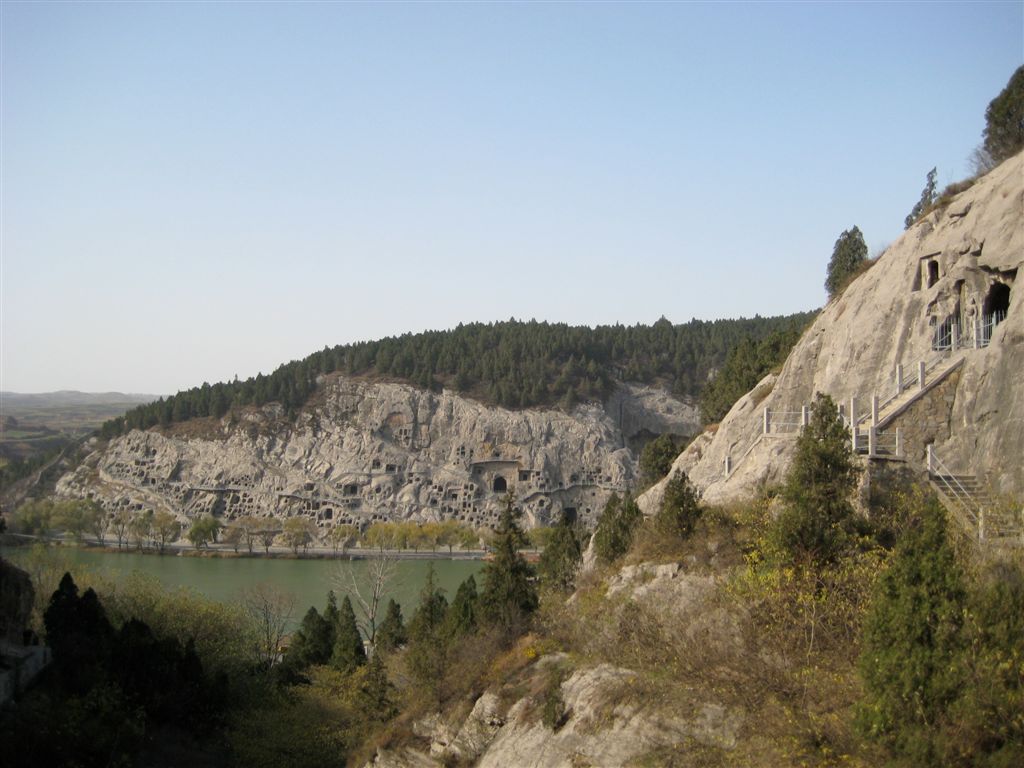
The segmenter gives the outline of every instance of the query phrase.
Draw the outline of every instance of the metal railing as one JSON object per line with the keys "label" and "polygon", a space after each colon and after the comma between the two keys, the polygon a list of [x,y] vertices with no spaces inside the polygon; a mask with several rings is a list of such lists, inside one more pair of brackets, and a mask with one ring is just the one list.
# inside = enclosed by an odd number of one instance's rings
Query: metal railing
{"label": "metal railing", "polygon": [[983,541],[985,537],[985,511],[974,499],[968,490],[964,487],[953,473],[940,460],[930,443],[927,447],[927,467],[929,474],[945,495],[966,517],[971,526],[976,527],[979,541]]}
{"label": "metal railing", "polygon": [[997,310],[991,313],[973,317],[951,315],[937,325],[933,336],[932,349],[938,351],[955,351],[963,347],[984,348],[990,344],[992,335],[996,326],[1006,319],[1006,310]]}
{"label": "metal railing", "polygon": [[[906,374],[903,364],[898,364],[894,372],[895,390],[892,395],[880,402],[878,407],[879,411],[883,410],[907,391],[915,387],[919,390],[923,390],[927,383],[928,374],[940,365],[947,357],[946,351],[942,351],[926,360],[919,361],[917,365],[912,367],[912,373]],[[862,419],[858,420],[858,423],[866,419],[867,415]]]}

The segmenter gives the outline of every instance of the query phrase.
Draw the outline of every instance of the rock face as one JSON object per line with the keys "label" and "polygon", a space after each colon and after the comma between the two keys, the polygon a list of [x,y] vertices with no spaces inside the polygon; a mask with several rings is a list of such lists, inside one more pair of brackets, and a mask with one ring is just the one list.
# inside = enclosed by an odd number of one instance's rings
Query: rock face
{"label": "rock face", "polygon": [[0,557],[0,641],[17,645],[23,644],[25,630],[28,628],[34,597],[34,591],[29,574]]}
{"label": "rock face", "polygon": [[[879,397],[878,443],[893,451],[898,427],[908,463],[923,467],[928,443],[951,473],[975,475],[997,493],[1024,495],[1024,385],[1024,288],[1018,279],[1024,255],[1024,154],[1010,159],[955,198],[914,225],[840,295],[829,303],[792,351],[778,377],[769,376],[735,405],[715,432],[699,436],[675,462],[674,469],[686,472],[708,502],[724,502],[745,497],[763,484],[781,480],[792,455],[802,407],[810,405],[816,393],[827,393],[849,413],[851,397],[865,441],[873,395]],[[885,403],[897,391],[896,368],[901,365],[904,383],[915,378],[921,362],[927,366],[924,389],[915,381],[892,403]],[[641,496],[640,505],[649,513],[660,503],[663,483]],[[764,411],[769,410],[769,428],[765,432]]]}
{"label": "rock face", "polygon": [[[557,724],[545,724],[542,714],[547,689],[558,670],[573,666],[573,658],[562,652],[544,656],[510,679],[505,680],[478,696],[469,712],[460,707],[449,713],[435,713],[416,722],[412,732],[420,741],[391,750],[381,750],[366,768],[404,768],[414,766],[474,765],[479,768],[654,765],[667,764],[659,757],[665,749],[677,755],[692,753],[696,761],[703,747],[728,755],[746,735],[749,739],[752,720],[742,707],[726,703],[711,689],[682,685],[684,705],[666,703],[646,690],[643,675],[620,665],[592,661],[570,671],[558,686],[562,715]],[[649,622],[663,632],[679,632],[685,645],[722,661],[729,652],[736,659],[749,652],[743,639],[737,606],[715,599],[722,580],[712,572],[690,571],[678,563],[645,563],[623,567],[608,579],[606,592],[609,627],[622,623],[622,611],[631,610],[632,621]]]}
{"label": "rock face", "polygon": [[57,483],[58,496],[97,498],[107,510],[165,509],[187,518],[209,513],[228,519],[243,516],[309,516],[323,528],[344,522],[361,525],[380,520],[458,520],[476,526],[494,523],[504,494],[513,489],[528,526],[548,523],[564,511],[591,525],[611,493],[623,491],[633,483],[636,458],[627,445],[654,430],[686,435],[696,432],[699,422],[695,407],[644,387],[622,386],[606,408],[583,405],[570,414],[552,410],[511,411],[488,407],[447,392],[440,395],[397,384],[356,382],[337,375],[322,380],[316,399],[292,422],[285,422],[276,405],[200,425],[178,425],[167,432],[135,431],[114,440]]}

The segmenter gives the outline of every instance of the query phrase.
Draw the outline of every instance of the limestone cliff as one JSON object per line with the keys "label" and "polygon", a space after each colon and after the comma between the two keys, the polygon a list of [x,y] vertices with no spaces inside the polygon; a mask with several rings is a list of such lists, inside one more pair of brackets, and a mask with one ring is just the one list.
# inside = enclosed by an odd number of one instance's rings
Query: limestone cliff
{"label": "limestone cliff", "polygon": [[581,406],[569,414],[553,410],[512,411],[489,407],[444,391],[441,395],[400,384],[359,382],[333,375],[321,381],[318,396],[292,421],[285,420],[276,405],[220,419],[175,426],[167,430],[133,431],[96,451],[57,484],[59,496],[96,498],[108,509],[165,509],[187,518],[209,513],[228,519],[243,516],[309,516],[320,526],[398,519],[454,519],[481,526],[494,521],[506,490],[514,490],[529,525],[549,522],[564,510],[591,524],[613,491],[623,492],[634,482],[635,456],[628,446],[646,433],[694,434],[700,424],[694,407],[650,388],[622,385],[606,407]]}
{"label": "limestone cliff", "polygon": [[[1024,495],[1024,385],[1024,291],[1016,280],[1024,257],[1024,153],[1003,163],[949,203],[932,211],[892,244],[874,265],[827,305],[793,350],[779,375],[767,377],[736,404],[715,431],[702,434],[675,462],[712,503],[744,497],[762,484],[778,481],[786,470],[803,409],[819,392],[831,395],[849,413],[851,402],[862,439],[866,439],[872,397],[878,397],[877,442],[887,453],[894,453],[898,428],[902,452],[911,466],[923,466],[928,443],[952,472],[975,475],[997,493]],[[663,485],[657,485],[641,498],[641,506],[650,511],[659,503]],[[915,380],[922,363],[925,367],[924,383]],[[898,365],[904,387],[897,388]]]}

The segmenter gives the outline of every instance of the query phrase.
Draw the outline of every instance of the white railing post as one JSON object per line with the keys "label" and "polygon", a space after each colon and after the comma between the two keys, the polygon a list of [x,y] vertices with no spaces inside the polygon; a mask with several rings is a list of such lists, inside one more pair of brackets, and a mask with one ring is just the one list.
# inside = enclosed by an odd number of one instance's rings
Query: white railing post
{"label": "white railing post", "polygon": [[904,372],[902,364],[897,364],[896,369],[896,395],[898,396],[903,390],[903,378]]}
{"label": "white railing post", "polygon": [[724,463],[725,477],[729,477],[731,473],[732,469],[731,457],[728,455],[725,456]]}
{"label": "white railing post", "polygon": [[768,407],[763,408],[763,434],[767,435],[770,431],[770,412]]}
{"label": "white railing post", "polygon": [[930,474],[936,474],[935,470],[936,466],[934,449],[933,444],[928,444],[926,447],[927,469]]}
{"label": "white railing post", "polygon": [[852,449],[855,454],[857,450],[857,435],[858,431],[857,424],[856,397],[850,397],[849,414],[849,420],[851,428],[851,433]]}
{"label": "white railing post", "polygon": [[871,422],[873,426],[877,426],[878,422],[879,400],[877,395],[872,395],[871,402]]}
{"label": "white railing post", "polygon": [[918,364],[918,381],[919,389],[922,390],[925,388],[925,379],[926,365],[925,361],[920,361]]}
{"label": "white railing post", "polygon": [[979,508],[979,541],[985,541],[985,512],[984,508]]}
{"label": "white railing post", "polygon": [[902,434],[901,430],[898,426],[895,430],[895,454],[898,458],[903,456],[903,447]]}
{"label": "white railing post", "polygon": [[804,428],[809,425],[809,407],[805,405],[801,407],[801,427]]}
{"label": "white railing post", "polygon": [[951,323],[951,329],[950,342],[951,352],[956,352],[958,345],[958,337],[959,325],[956,323]]}
{"label": "white railing post", "polygon": [[873,425],[868,427],[867,433],[868,437],[868,454],[870,458],[876,456],[877,450],[877,432],[876,427]]}

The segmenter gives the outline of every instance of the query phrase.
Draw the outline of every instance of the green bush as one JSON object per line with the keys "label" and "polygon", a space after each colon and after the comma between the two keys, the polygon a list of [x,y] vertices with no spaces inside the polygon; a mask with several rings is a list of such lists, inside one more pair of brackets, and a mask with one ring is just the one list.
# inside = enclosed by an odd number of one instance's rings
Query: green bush
{"label": "green bush", "polygon": [[921,765],[936,764],[940,755],[938,723],[943,720],[962,682],[956,658],[962,649],[961,631],[966,603],[965,580],[946,536],[945,513],[934,497],[924,503],[919,522],[910,528],[898,544],[889,568],[880,577],[872,604],[865,619],[859,668],[865,685],[865,697],[859,712],[859,723],[865,733],[888,744],[896,752]]}

